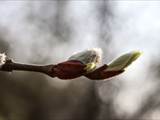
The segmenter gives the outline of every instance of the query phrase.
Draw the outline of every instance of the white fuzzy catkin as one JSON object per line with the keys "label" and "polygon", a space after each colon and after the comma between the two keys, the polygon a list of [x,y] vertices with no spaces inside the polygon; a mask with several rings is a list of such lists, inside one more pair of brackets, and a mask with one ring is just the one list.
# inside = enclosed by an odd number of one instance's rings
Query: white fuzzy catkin
{"label": "white fuzzy catkin", "polygon": [[6,55],[4,53],[0,53],[0,69],[4,63],[5,65],[6,59]]}
{"label": "white fuzzy catkin", "polygon": [[78,60],[85,64],[92,63],[93,63],[97,64],[101,62],[102,55],[102,51],[101,48],[93,48],[91,49],[90,49],[80,52],[74,54],[68,59],[71,60]]}

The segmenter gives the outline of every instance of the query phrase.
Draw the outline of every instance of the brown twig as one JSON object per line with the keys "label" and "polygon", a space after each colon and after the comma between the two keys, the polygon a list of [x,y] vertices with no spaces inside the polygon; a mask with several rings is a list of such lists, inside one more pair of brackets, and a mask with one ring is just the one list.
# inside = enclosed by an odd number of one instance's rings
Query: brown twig
{"label": "brown twig", "polygon": [[6,60],[5,64],[2,65],[2,67],[0,67],[0,71],[12,72],[13,70],[24,71],[28,71],[37,72],[44,73],[52,77],[54,77],[52,71],[52,69],[54,65],[42,65],[44,66],[36,65],[32,65],[26,64],[16,63],[9,59],[10,60]]}

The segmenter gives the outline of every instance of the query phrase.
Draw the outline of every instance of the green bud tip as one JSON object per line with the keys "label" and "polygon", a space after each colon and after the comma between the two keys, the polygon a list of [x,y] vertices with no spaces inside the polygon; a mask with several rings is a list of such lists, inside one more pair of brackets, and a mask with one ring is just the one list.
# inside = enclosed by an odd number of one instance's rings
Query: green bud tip
{"label": "green bud tip", "polygon": [[129,64],[130,66],[132,62],[133,62],[141,56],[142,52],[138,51],[134,51],[124,54],[116,59],[114,60],[109,64],[108,65],[107,71],[113,70],[117,71],[118,70],[123,70],[129,66]]}
{"label": "green bud tip", "polygon": [[132,54],[132,60],[130,61],[134,61],[142,55],[142,52],[138,51],[134,51],[132,52],[133,56]]}

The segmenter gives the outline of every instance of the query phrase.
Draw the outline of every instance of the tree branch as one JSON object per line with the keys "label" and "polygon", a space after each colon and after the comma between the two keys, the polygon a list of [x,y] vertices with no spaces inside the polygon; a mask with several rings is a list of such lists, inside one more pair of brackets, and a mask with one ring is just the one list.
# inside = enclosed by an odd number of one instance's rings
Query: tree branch
{"label": "tree branch", "polygon": [[54,77],[52,71],[53,73],[52,69],[54,65],[43,65],[45,66],[32,65],[26,64],[16,63],[9,59],[10,60],[6,60],[6,61],[2,66],[1,64],[0,71],[12,72],[13,70],[24,71],[28,71],[37,72],[44,73],[52,77]]}

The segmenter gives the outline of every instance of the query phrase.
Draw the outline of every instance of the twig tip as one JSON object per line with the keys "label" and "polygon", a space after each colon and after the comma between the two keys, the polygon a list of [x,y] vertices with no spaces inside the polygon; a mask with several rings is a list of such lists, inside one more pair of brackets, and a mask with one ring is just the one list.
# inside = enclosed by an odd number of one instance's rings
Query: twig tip
{"label": "twig tip", "polygon": [[7,55],[6,57],[5,53],[0,53],[0,69],[2,66],[3,65],[6,63]]}

